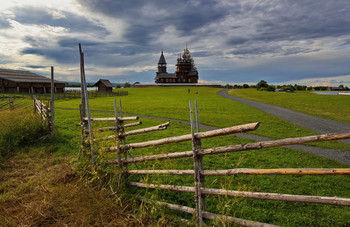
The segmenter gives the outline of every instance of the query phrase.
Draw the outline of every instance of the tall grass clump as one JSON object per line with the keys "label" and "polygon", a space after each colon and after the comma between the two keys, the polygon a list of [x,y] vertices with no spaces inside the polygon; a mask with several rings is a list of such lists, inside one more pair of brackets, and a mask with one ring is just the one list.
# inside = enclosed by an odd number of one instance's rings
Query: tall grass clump
{"label": "tall grass clump", "polygon": [[0,160],[4,158],[14,152],[19,148],[33,144],[42,136],[48,133],[48,130],[41,118],[31,111],[27,109],[16,109],[14,110],[8,110],[0,112]]}

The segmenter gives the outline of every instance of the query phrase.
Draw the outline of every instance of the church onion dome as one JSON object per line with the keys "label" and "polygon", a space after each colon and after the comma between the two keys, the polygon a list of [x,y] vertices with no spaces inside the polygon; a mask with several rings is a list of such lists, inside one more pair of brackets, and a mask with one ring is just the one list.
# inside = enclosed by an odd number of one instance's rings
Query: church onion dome
{"label": "church onion dome", "polygon": [[161,54],[158,64],[167,64],[165,58],[163,54],[163,52],[162,50]]}

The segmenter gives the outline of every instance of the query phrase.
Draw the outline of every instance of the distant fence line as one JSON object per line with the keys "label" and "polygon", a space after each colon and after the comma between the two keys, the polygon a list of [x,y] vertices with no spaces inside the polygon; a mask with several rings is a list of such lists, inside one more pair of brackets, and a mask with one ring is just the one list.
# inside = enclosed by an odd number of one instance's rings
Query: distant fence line
{"label": "distant fence line", "polygon": [[[0,96],[0,100],[6,100],[10,98],[13,99],[31,99],[36,98],[40,100],[46,100],[51,99],[51,97],[49,93],[45,93],[45,94],[41,93],[27,94],[16,93],[14,94],[6,93],[2,93]],[[107,93],[94,91],[89,91],[88,94],[89,98],[105,97],[122,96],[126,96],[128,95],[128,91],[116,91]],[[66,99],[81,98],[81,91],[66,91],[63,93],[55,93],[54,99],[55,97],[56,101],[58,99]]]}

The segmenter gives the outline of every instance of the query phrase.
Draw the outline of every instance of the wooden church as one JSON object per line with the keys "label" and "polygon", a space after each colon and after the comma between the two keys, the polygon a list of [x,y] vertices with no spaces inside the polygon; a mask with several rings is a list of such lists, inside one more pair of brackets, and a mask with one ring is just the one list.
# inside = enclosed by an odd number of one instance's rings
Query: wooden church
{"label": "wooden church", "polygon": [[176,68],[176,72],[174,73],[168,73],[167,70],[167,63],[162,50],[160,58],[158,64],[158,71],[156,72],[155,83],[198,83],[198,72],[193,59],[190,54],[190,51],[186,48],[183,53],[177,60]]}

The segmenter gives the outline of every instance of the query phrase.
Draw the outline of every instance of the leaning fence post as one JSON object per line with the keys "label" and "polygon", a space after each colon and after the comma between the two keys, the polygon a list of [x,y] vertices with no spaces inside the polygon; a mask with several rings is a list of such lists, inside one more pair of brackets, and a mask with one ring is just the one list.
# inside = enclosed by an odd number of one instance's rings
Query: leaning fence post
{"label": "leaning fence post", "polygon": [[95,156],[93,148],[93,137],[92,132],[91,115],[88,97],[88,93],[87,93],[85,73],[84,66],[84,54],[82,51],[80,43],[79,46],[80,57],[81,73],[81,79],[82,87],[84,92],[84,96],[85,106],[87,114],[87,120],[89,135],[89,142],[91,154],[91,160],[93,165],[95,165]]}
{"label": "leaning fence post", "polygon": [[[193,157],[194,169],[194,174],[195,194],[196,216],[196,224],[201,227],[203,226],[203,214],[204,204],[201,192],[201,187],[204,187],[202,180],[201,182],[202,176],[201,178],[202,164],[202,156],[198,155],[198,152],[201,148],[201,141],[195,137],[195,125],[193,117],[192,103],[193,102],[189,101],[190,115],[191,126],[192,142]],[[198,109],[196,106],[196,119],[199,119],[198,114]],[[199,122],[197,122],[197,131],[199,131]],[[196,105],[197,107],[197,102]]]}

